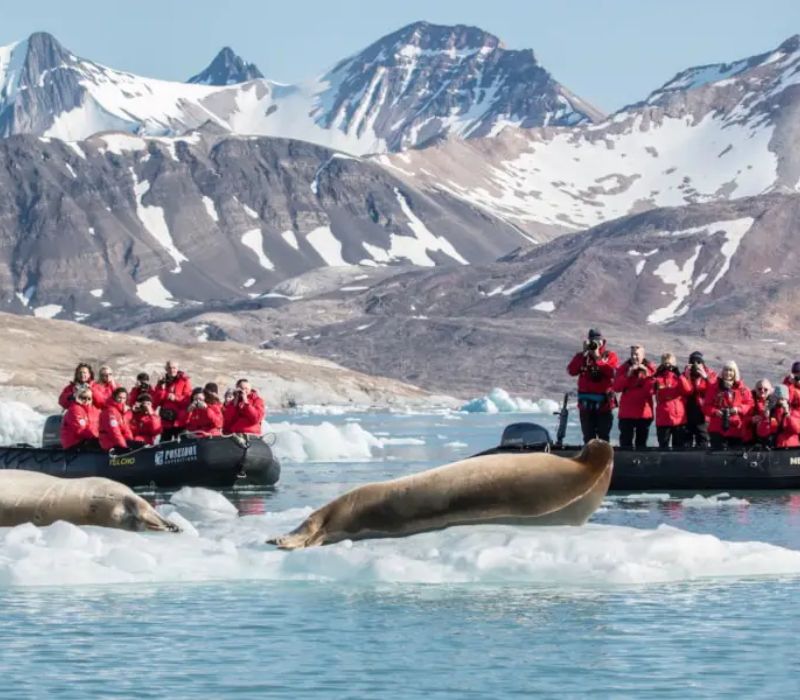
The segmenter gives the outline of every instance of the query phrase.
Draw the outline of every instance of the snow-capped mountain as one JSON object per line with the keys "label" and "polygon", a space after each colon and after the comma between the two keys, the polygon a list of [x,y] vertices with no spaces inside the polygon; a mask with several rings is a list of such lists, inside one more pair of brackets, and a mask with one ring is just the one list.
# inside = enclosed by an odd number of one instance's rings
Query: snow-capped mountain
{"label": "snow-capped mountain", "polygon": [[317,78],[298,85],[285,85],[261,79],[257,69],[224,49],[207,69],[184,84],[134,76],[75,56],[49,34],[36,33],[24,41],[0,49],[0,136],[27,133],[77,141],[102,131],[118,130],[150,135],[179,135],[208,121],[231,133],[297,138],[359,155],[416,146],[444,137],[477,137],[496,133],[506,125],[574,124],[599,118],[601,114],[559,85],[536,61],[531,51],[508,51],[497,38],[478,29],[460,26],[447,27],[418,23],[391,34]]}
{"label": "snow-capped mountain", "polygon": [[235,53],[231,48],[226,46],[218,53],[209,65],[201,72],[189,78],[188,83],[218,86],[227,86],[265,77],[255,64],[247,62]]}
{"label": "snow-capped mountain", "polygon": [[772,191],[796,191],[800,177],[800,152],[796,148],[796,126],[800,112],[800,38],[793,37],[768,53],[728,64],[692,68],[679,74],[644,101],[621,110],[599,124],[582,124],[575,127],[506,130],[495,138],[448,143],[429,149],[377,158],[416,184],[454,195],[522,227],[539,238],[571,230],[579,230],[631,213],[659,207],[735,199]]}
{"label": "snow-capped mountain", "polygon": [[599,120],[603,115],[560,85],[537,62],[532,50],[516,51],[506,49],[498,38],[477,28],[461,25],[450,27],[417,22],[381,39],[354,56],[342,61],[321,79],[328,87],[319,94],[314,113],[318,124],[360,137],[370,133],[385,143],[388,151],[419,146],[447,136],[470,137],[491,136],[509,124],[524,127],[558,125],[566,126]]}
{"label": "snow-capped mountain", "polygon": [[82,142],[66,142],[28,135],[0,139],[0,229],[4,243],[0,251],[0,309],[84,321],[125,307],[129,317],[138,309],[168,309],[219,300],[258,303],[261,295],[286,278],[326,266],[363,265],[362,276],[377,268],[394,265],[460,265],[490,260],[526,241],[515,229],[447,197],[423,195],[369,161],[343,155],[313,144],[282,139],[221,136],[210,126],[179,139],[141,137],[122,133],[106,133]]}

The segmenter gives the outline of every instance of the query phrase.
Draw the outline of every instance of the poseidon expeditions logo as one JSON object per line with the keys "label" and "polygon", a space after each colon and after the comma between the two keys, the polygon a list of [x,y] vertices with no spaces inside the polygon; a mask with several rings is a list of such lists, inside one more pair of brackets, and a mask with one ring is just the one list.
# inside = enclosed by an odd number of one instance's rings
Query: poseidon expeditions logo
{"label": "poseidon expeditions logo", "polygon": [[154,456],[155,465],[160,466],[192,461],[196,461],[197,457],[197,445],[190,445],[192,446],[179,447],[156,452]]}

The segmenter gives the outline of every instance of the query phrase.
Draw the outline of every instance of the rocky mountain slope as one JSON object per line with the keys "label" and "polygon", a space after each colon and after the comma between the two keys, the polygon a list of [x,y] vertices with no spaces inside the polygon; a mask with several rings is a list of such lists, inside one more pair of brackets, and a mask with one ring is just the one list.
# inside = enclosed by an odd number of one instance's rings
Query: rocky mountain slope
{"label": "rocky mountain slope", "polygon": [[800,152],[797,148],[800,107],[800,37],[793,37],[772,51],[729,64],[705,66],[684,71],[639,103],[626,108],[599,123],[566,128],[507,129],[494,138],[461,142],[453,141],[428,149],[378,157],[379,161],[395,169],[398,175],[427,188],[454,195],[524,228],[538,237],[585,228],[626,215],[659,207],[737,199],[771,191],[796,191],[800,175]]}
{"label": "rocky mountain slope", "polygon": [[432,395],[415,387],[392,380],[351,371],[324,360],[277,350],[257,350],[234,343],[214,344],[176,345],[118,333],[103,332],[74,323],[22,317],[0,313],[4,331],[0,338],[0,350],[5,360],[0,375],[0,398],[18,400],[44,411],[57,410],[58,393],[71,377],[78,361],[90,361],[94,366],[107,362],[114,369],[118,381],[132,385],[138,372],[145,370],[155,377],[160,376],[166,359],[178,360],[196,384],[212,380],[226,387],[241,376],[246,376],[262,391],[269,409],[276,410],[290,402],[347,404],[384,406],[453,405],[447,397]]}
{"label": "rocky mountain slope", "polygon": [[424,195],[375,164],[307,143],[279,139],[227,137],[207,128],[177,140],[106,134],[76,144],[23,135],[0,140],[0,282],[5,293],[0,299],[0,309],[93,322],[104,315],[129,315],[134,308],[157,309],[215,301],[249,301],[285,279],[316,268],[360,263],[370,268],[392,264],[453,265],[490,261],[527,240],[517,230],[445,195]]}
{"label": "rocky mountain slope", "polygon": [[644,342],[653,356],[669,349],[682,356],[700,347],[717,363],[736,356],[752,380],[756,373],[779,379],[794,359],[794,349],[800,337],[800,293],[796,290],[793,255],[800,204],[800,195],[773,194],[730,202],[692,205],[637,214],[544,244],[519,250],[490,265],[411,271],[371,282],[366,290],[350,292],[347,285],[320,287],[317,295],[271,308],[191,314],[191,318],[163,317],[160,323],[141,325],[138,331],[154,337],[196,338],[200,329],[213,329],[213,337],[313,353],[359,369],[369,368],[422,385],[467,394],[498,385],[519,391],[554,392],[568,385],[563,366],[590,326],[599,326],[619,349],[632,342]]}
{"label": "rocky mountain slope", "polygon": [[257,68],[224,49],[208,68],[183,84],[141,77],[75,56],[48,33],[36,33],[19,43],[0,48],[0,135],[32,134],[77,141],[102,131],[115,130],[151,135],[179,135],[209,121],[227,132],[301,139],[356,154],[418,146],[445,137],[487,136],[507,125],[573,124],[600,118],[600,113],[561,86],[537,62],[532,51],[507,51],[497,37],[470,26],[447,27],[418,22],[385,37],[340,63],[320,77],[294,86],[263,80]]}

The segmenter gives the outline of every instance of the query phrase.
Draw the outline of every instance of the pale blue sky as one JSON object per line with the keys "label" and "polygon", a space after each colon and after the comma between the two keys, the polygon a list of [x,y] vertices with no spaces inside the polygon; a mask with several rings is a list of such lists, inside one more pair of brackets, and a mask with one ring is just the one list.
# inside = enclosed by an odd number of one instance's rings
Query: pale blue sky
{"label": "pale blue sky", "polygon": [[0,26],[0,44],[10,43],[37,30],[49,31],[76,54],[111,66],[147,76],[183,80],[202,69],[226,43],[248,60],[256,63],[268,78],[288,83],[318,74],[342,57],[354,53],[385,34],[418,19],[444,24],[473,24],[497,35],[511,48],[533,48],[540,62],[563,84],[607,112],[642,98],[681,69],[704,63],[728,61],[769,50],[800,30],[800,2],[793,0],[542,0],[307,0],[136,0],[129,2],[90,0],[32,0],[4,6]]}

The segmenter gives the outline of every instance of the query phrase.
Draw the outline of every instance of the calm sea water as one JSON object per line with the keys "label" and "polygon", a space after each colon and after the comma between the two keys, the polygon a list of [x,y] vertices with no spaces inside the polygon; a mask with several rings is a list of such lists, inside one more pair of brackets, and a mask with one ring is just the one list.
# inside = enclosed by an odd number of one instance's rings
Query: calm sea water
{"label": "calm sea water", "polygon": [[[609,499],[587,528],[462,528],[405,539],[337,545],[307,552],[279,554],[263,544],[264,534],[296,525],[306,513],[352,485],[427,468],[495,444],[507,416],[356,416],[362,429],[400,442],[421,441],[425,443],[386,445],[371,461],[285,464],[280,486],[273,492],[242,491],[228,495],[244,515],[227,519],[196,493],[198,512],[187,515],[201,534],[198,539],[71,528],[45,529],[43,536],[21,529],[0,531],[0,697],[156,697],[425,698],[551,697],[790,697],[800,689],[800,668],[796,644],[800,590],[800,494],[732,494],[732,498],[686,500],[691,494],[651,495]],[[292,423],[313,425],[327,419],[343,429],[348,417],[291,416]],[[178,580],[193,571],[197,581]]]}

